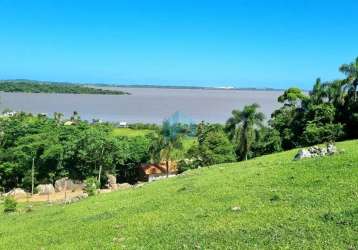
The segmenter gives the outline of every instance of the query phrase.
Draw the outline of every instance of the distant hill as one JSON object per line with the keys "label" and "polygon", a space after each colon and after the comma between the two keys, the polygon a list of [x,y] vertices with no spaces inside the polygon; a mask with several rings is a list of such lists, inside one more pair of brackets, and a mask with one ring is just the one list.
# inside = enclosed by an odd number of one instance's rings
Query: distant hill
{"label": "distant hill", "polygon": [[134,188],[101,195],[68,205],[56,205],[40,204],[33,206],[33,211],[26,213],[23,206],[23,212],[8,215],[0,213],[0,249],[186,249],[358,249],[358,140],[337,143],[337,148],[346,151],[336,155],[298,161],[293,161],[296,150],[269,155],[238,163],[218,165],[189,171],[180,176],[147,184],[139,188]]}
{"label": "distant hill", "polygon": [[117,90],[110,90],[93,87],[86,86],[79,84],[70,83],[54,82],[37,81],[29,80],[0,80],[0,91],[7,92],[14,92],[37,93],[56,93],[85,94],[89,94],[112,95],[120,95],[129,94],[129,93]]}

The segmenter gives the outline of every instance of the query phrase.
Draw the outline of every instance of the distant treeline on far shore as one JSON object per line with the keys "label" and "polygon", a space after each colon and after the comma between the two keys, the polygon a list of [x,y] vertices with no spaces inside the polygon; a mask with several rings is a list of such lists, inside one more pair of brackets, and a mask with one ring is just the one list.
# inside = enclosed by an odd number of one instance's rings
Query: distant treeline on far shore
{"label": "distant treeline on far shore", "polygon": [[117,90],[112,90],[104,89],[96,87],[91,87],[79,84],[70,83],[52,82],[47,82],[27,80],[0,80],[0,91],[5,92],[13,92],[36,93],[58,93],[81,94],[90,94],[113,95],[124,95],[129,93],[123,91]]}

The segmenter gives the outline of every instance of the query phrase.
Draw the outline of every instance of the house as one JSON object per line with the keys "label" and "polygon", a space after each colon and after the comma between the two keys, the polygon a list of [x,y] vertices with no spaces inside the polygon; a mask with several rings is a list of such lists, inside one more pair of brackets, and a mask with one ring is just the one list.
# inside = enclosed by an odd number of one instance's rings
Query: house
{"label": "house", "polygon": [[[141,180],[150,182],[159,179],[166,178],[167,175],[166,170],[166,166],[165,162],[163,162],[159,164],[150,164],[152,163],[146,164],[142,164],[139,169],[139,175]],[[178,171],[176,162],[169,162],[168,177],[171,177],[176,175]]]}
{"label": "house", "polygon": [[15,111],[8,111],[10,112],[5,112],[0,116],[5,117],[12,117],[16,115],[18,113]]}
{"label": "house", "polygon": [[120,122],[119,125],[119,127],[124,128],[128,127],[128,126],[127,122]]}

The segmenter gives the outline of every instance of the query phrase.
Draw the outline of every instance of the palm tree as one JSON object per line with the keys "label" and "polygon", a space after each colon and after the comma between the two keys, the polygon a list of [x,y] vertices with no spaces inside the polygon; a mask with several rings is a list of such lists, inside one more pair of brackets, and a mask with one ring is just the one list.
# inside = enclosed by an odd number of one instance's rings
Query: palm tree
{"label": "palm tree", "polygon": [[160,162],[164,161],[166,166],[166,172],[167,178],[169,175],[169,162],[177,159],[178,153],[183,147],[181,137],[179,133],[174,132],[166,126],[163,127],[159,134],[154,135],[151,139],[152,142],[150,146],[149,151],[151,155],[152,160],[156,163],[160,163]]}
{"label": "palm tree", "polygon": [[328,102],[334,104],[334,106],[342,105],[344,104],[344,100],[345,94],[343,88],[344,82],[341,80],[336,80],[334,81],[322,84],[325,93],[325,97],[326,97]]}
{"label": "palm tree", "polygon": [[310,91],[311,102],[316,105],[321,104],[326,96],[326,94],[324,84],[321,83],[321,79],[319,78],[317,78],[312,90],[313,91]]}
{"label": "palm tree", "polygon": [[63,116],[63,114],[59,112],[54,112],[54,116],[53,114],[54,119],[58,125],[62,120]]}
{"label": "palm tree", "polygon": [[351,97],[353,94],[353,98],[354,102],[357,100],[357,96],[358,78],[358,56],[355,61],[355,62],[348,64],[343,64],[340,68],[339,70],[347,76],[347,77],[344,81],[345,88],[348,90],[348,93]]}
{"label": "palm tree", "polygon": [[259,127],[263,127],[264,114],[261,112],[257,112],[259,105],[255,103],[247,106],[246,105],[242,111],[238,110],[232,110],[232,117],[228,119],[226,125],[226,129],[229,133],[229,137],[234,141],[239,143],[238,147],[238,151],[239,151],[243,159],[247,160],[249,151],[253,140],[254,134],[254,128],[255,126]]}

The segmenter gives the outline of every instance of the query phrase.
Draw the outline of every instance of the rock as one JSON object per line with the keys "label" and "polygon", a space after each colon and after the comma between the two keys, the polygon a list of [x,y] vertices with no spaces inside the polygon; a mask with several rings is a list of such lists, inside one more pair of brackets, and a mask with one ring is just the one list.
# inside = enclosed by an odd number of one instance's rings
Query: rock
{"label": "rock", "polygon": [[335,145],[333,143],[329,143],[328,145],[327,143],[327,154],[330,155],[337,153],[337,149]]}
{"label": "rock", "polygon": [[87,198],[88,198],[88,194],[86,193],[82,193],[81,196],[82,199]]}
{"label": "rock", "polygon": [[41,184],[37,186],[36,189],[39,195],[50,194],[51,194],[55,193],[55,189],[52,184]]}
{"label": "rock", "polygon": [[133,186],[128,183],[120,183],[122,184],[117,184],[117,188],[120,189],[125,189],[130,188]]}
{"label": "rock", "polygon": [[70,190],[83,190],[84,186],[82,182],[78,181],[74,181],[70,179],[66,178],[62,178],[58,180],[56,180],[55,184],[55,188],[56,192],[60,192],[65,191],[65,188],[68,192]]}
{"label": "rock", "polygon": [[88,198],[88,194],[86,193],[82,193],[78,195],[67,199],[63,201],[63,203],[68,204],[72,203],[77,202],[83,199]]}
{"label": "rock", "polygon": [[301,149],[296,155],[294,159],[295,160],[300,160],[306,158],[311,158],[312,156],[309,150],[303,149]]}
{"label": "rock", "polygon": [[236,207],[232,207],[231,210],[237,212],[239,212],[241,210],[240,206],[234,206]]}
{"label": "rock", "polygon": [[112,189],[116,189],[118,188],[117,183],[117,181],[116,176],[109,174],[107,174],[107,184],[108,188]]}
{"label": "rock", "polygon": [[17,198],[22,198],[27,197],[27,194],[23,189],[19,188],[15,188],[13,189],[4,195],[7,196],[13,196]]}
{"label": "rock", "polygon": [[326,148],[322,148],[318,146],[314,146],[310,147],[307,149],[303,149],[298,152],[295,157],[294,160],[299,160],[305,158],[319,157],[322,156],[331,155],[337,153],[337,149],[333,143],[329,143]]}

